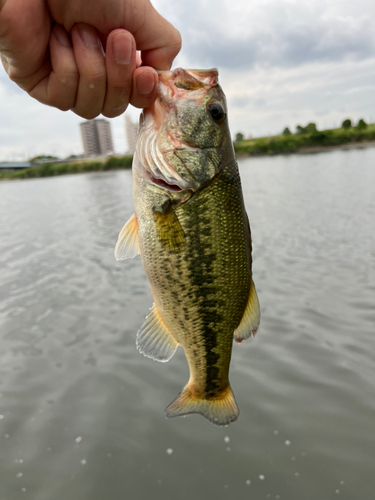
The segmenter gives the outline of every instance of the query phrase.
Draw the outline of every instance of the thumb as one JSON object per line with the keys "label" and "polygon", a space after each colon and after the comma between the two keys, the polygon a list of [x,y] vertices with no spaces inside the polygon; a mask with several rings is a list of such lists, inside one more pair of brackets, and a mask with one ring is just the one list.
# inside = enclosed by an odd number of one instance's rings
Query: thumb
{"label": "thumb", "polygon": [[155,10],[149,2],[148,7],[145,13],[144,21],[138,30],[133,33],[136,43],[137,49],[142,51],[142,64],[145,66],[150,66],[158,70],[167,70],[171,68],[174,59],[181,49],[181,37],[179,31],[175,28]]}

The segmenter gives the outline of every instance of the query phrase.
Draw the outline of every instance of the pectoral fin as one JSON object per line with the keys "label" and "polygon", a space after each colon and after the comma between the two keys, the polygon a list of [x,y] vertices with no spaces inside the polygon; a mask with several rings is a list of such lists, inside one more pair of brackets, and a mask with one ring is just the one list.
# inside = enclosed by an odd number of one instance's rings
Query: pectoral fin
{"label": "pectoral fin", "polygon": [[178,344],[169,331],[155,305],[154,304],[149,315],[147,317],[145,322],[137,334],[136,344],[139,351],[144,355],[157,361],[164,362],[169,361],[175,352],[178,346]]}
{"label": "pectoral fin", "polygon": [[255,286],[253,281],[251,280],[250,292],[247,304],[241,321],[234,333],[234,340],[240,344],[244,340],[248,339],[251,335],[251,334],[255,335],[259,326],[260,318],[260,313],[259,302],[256,291]]}
{"label": "pectoral fin", "polygon": [[134,213],[127,222],[121,231],[119,235],[118,240],[115,247],[115,257],[117,261],[135,257],[137,255],[140,253],[139,247],[138,230],[138,223],[137,218]]}

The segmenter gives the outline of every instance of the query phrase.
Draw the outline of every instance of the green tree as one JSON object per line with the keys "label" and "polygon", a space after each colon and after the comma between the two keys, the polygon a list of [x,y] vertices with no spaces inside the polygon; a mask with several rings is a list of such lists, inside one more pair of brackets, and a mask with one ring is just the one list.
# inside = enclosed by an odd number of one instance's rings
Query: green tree
{"label": "green tree", "polygon": [[352,123],[350,119],[345,119],[342,123],[342,128],[347,129],[351,128],[352,127]]}
{"label": "green tree", "polygon": [[317,131],[317,129],[316,124],[311,122],[304,128],[305,133],[316,133]]}
{"label": "green tree", "polygon": [[284,129],[282,134],[288,136],[286,135],[291,135],[290,129],[287,127]]}
{"label": "green tree", "polygon": [[240,142],[244,140],[244,135],[240,132],[238,132],[235,137],[235,142]]}
{"label": "green tree", "polygon": [[305,133],[305,128],[299,125],[297,125],[296,128],[296,130],[298,134],[302,134]]}
{"label": "green tree", "polygon": [[356,128],[359,130],[363,130],[367,128],[367,126],[366,122],[362,119],[360,119],[358,123]]}

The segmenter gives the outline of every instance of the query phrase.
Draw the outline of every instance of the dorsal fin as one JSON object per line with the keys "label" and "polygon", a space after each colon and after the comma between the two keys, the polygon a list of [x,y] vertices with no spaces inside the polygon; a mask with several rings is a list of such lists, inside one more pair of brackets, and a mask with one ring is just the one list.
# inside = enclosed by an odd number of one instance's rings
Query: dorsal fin
{"label": "dorsal fin", "polygon": [[244,340],[248,339],[251,335],[255,335],[259,326],[260,318],[260,313],[259,302],[253,280],[251,280],[250,292],[248,300],[243,316],[239,325],[234,333],[234,340],[240,344]]}
{"label": "dorsal fin", "polygon": [[160,362],[165,362],[169,361],[177,349],[178,343],[172,336],[164,322],[159,312],[154,304],[149,315],[147,317],[145,322],[137,334],[136,344],[139,351],[145,356]]}
{"label": "dorsal fin", "polygon": [[135,257],[137,255],[140,253],[139,247],[138,230],[138,223],[137,218],[134,213],[126,223],[118,236],[118,240],[115,247],[115,257],[117,261]]}

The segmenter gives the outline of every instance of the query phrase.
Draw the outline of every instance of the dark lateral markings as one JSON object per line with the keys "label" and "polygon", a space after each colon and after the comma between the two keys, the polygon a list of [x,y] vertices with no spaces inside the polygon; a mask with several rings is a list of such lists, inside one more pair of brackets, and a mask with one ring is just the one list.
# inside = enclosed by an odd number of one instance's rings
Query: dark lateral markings
{"label": "dark lateral markings", "polygon": [[188,265],[189,276],[189,280],[192,286],[192,293],[198,309],[199,318],[203,328],[202,332],[205,352],[206,366],[205,396],[209,398],[215,396],[220,388],[219,383],[219,370],[218,363],[221,357],[214,350],[218,345],[218,332],[208,325],[219,325],[222,320],[222,318],[217,309],[219,304],[210,298],[218,292],[215,286],[215,280],[219,277],[214,274],[213,266],[217,257],[213,249],[212,242],[212,229],[210,219],[201,214],[209,213],[208,199],[200,199],[199,214],[193,210],[189,213],[187,218],[188,234],[192,236],[187,239],[187,253],[192,257]]}

